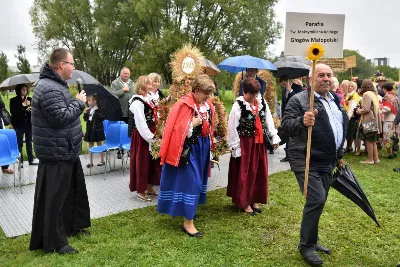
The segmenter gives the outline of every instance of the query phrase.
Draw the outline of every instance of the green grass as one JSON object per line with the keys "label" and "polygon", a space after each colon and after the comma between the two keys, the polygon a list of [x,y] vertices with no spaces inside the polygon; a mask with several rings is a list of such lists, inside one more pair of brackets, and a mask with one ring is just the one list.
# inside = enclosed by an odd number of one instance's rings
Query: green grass
{"label": "green grass", "polygon": [[[180,231],[182,219],[158,214],[155,207],[151,207],[129,211],[99,219],[92,220],[91,236],[70,238],[69,243],[81,251],[77,256],[61,256],[54,254],[44,254],[40,251],[28,251],[30,235],[9,239],[0,232],[0,261],[2,266],[291,266],[306,266],[296,248],[299,238],[299,228],[304,200],[301,195],[294,175],[289,170],[269,176],[269,204],[263,207],[263,214],[253,217],[235,211],[225,193],[225,189],[209,192],[207,204],[199,207],[197,212],[199,217],[195,225],[205,234],[203,239],[189,238]],[[382,227],[378,229],[371,219],[350,201],[332,189],[320,222],[320,242],[332,249],[333,255],[322,255],[325,266],[395,266],[400,258],[400,232],[398,196],[400,188],[400,174],[394,173],[391,169],[400,162],[383,159],[380,165],[362,165],[357,162],[363,157],[347,157],[347,158],[369,198]]]}

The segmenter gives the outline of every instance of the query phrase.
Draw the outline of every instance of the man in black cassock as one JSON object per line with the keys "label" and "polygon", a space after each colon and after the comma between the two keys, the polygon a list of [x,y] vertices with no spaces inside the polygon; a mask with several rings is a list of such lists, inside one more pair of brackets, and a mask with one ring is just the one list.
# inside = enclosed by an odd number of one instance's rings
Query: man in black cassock
{"label": "man in black cassock", "polygon": [[90,233],[83,228],[90,227],[90,211],[84,176],[79,156],[81,151],[82,131],[80,116],[85,108],[86,94],[82,90],[74,100],[68,89],[68,85],[65,81],[71,78],[75,64],[71,51],[59,47],[51,53],[49,60],[42,68],[40,74],[40,79],[35,89],[32,102],[32,130],[35,154],[39,160],[35,192],[30,250],[42,249],[47,253],[56,251],[60,254],[74,254],[79,252],[68,245],[66,236],[86,233]]}

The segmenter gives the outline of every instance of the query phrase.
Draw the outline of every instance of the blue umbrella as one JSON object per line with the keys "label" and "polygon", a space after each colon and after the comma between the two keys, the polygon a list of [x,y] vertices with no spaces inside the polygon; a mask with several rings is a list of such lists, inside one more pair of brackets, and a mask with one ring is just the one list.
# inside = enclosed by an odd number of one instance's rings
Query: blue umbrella
{"label": "blue umbrella", "polygon": [[270,61],[247,55],[242,55],[244,56],[240,56],[230,57],[222,61],[218,66],[218,68],[225,70],[231,73],[238,73],[238,72],[246,70],[246,68],[253,68],[267,70],[277,70],[277,69]]}

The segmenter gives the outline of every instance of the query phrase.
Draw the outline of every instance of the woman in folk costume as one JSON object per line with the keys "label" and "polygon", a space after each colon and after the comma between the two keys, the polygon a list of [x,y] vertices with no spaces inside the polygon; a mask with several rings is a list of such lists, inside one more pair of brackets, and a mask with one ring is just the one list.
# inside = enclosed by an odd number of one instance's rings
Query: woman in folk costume
{"label": "woman in folk costume", "polygon": [[165,98],[165,96],[160,89],[161,83],[161,77],[159,74],[155,73],[150,73],[148,76],[149,80],[150,79],[152,86],[152,88],[149,93],[151,99],[156,106],[158,106],[158,102],[163,99]]}
{"label": "woman in folk costume", "polygon": [[149,99],[148,94],[152,87],[150,80],[147,76],[139,76],[135,85],[135,94],[130,100],[130,122],[128,128],[128,133],[131,132],[130,167],[130,182],[129,187],[131,192],[137,191],[137,198],[144,201],[152,201],[151,196],[158,196],[158,192],[153,187],[153,185],[159,185],[161,168],[160,165],[160,160],[154,160],[150,154],[151,144],[155,133],[158,114],[157,115],[157,110],[152,101]]}
{"label": "woman in folk costume", "polygon": [[268,164],[264,136],[269,136],[275,150],[281,140],[277,134],[271,113],[266,102],[259,93],[260,89],[259,81],[249,78],[244,80],[243,85],[244,95],[237,98],[233,106],[229,117],[228,128],[228,144],[233,150],[229,166],[227,194],[232,200],[236,207],[242,209],[250,215],[254,216],[262,211],[257,203],[267,204],[268,182]]}
{"label": "woman in folk costume", "polygon": [[381,84],[381,88],[385,91],[385,95],[382,102],[384,107],[380,110],[383,114],[383,145],[387,150],[389,159],[393,159],[393,158],[397,157],[397,154],[393,152],[392,147],[392,139],[396,138],[397,134],[395,130],[396,128],[394,121],[398,108],[398,103],[397,98],[393,91],[393,86],[390,82],[386,82]]}
{"label": "woman in folk costume", "polygon": [[210,150],[213,137],[214,119],[214,107],[208,99],[215,89],[212,79],[207,75],[202,74],[196,77],[192,83],[192,92],[181,98],[172,108],[167,118],[160,151],[161,163],[163,165],[157,211],[163,213],[173,216],[184,216],[184,221],[182,229],[185,233],[191,237],[202,237],[202,235],[195,227],[193,222],[198,204],[205,204],[208,178],[208,171],[210,160]]}

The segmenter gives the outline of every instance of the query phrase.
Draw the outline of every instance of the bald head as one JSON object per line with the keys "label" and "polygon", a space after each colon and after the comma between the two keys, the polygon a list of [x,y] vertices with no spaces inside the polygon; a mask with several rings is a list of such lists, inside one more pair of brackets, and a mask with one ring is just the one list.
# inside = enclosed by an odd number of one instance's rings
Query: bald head
{"label": "bald head", "polygon": [[332,89],[333,83],[332,77],[333,75],[332,70],[328,65],[324,64],[317,64],[315,69],[315,73],[311,73],[311,79],[315,74],[315,86],[314,91],[323,96],[326,96],[331,89]]}
{"label": "bald head", "polygon": [[125,67],[123,67],[120,72],[120,79],[124,82],[128,82],[128,81],[130,77],[130,72],[129,68]]}

